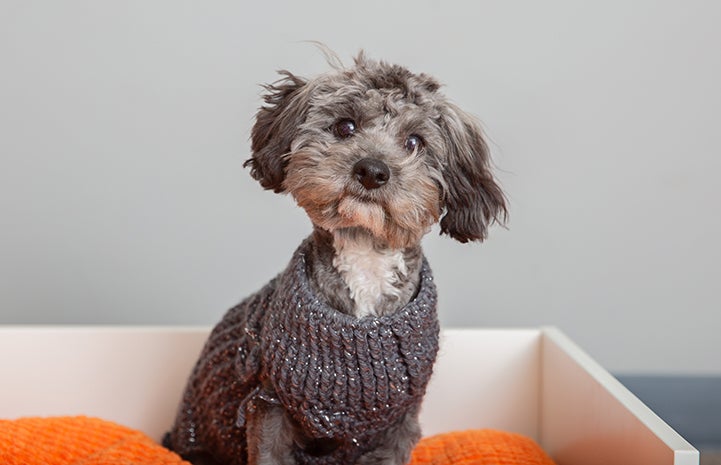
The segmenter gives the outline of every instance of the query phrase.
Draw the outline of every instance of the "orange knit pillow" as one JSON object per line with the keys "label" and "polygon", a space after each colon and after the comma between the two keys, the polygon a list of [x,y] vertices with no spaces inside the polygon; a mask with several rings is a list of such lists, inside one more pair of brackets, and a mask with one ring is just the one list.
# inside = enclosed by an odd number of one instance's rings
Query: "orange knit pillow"
{"label": "orange knit pillow", "polygon": [[177,455],[157,444],[142,432],[99,419],[80,416],[78,417],[26,418],[15,420],[0,420],[0,464],[7,465],[177,465],[190,465]]}
{"label": "orange knit pillow", "polygon": [[[15,420],[0,420],[0,464],[7,465],[190,465],[177,455],[154,442],[142,432],[99,419],[80,416],[78,417],[26,418]],[[492,430],[472,430],[461,432],[446,433],[421,440],[412,454],[411,465],[553,465],[553,461],[530,439],[520,435]]]}
{"label": "orange knit pillow", "polygon": [[422,439],[415,448],[412,454],[410,465],[555,465],[550,457],[530,438],[517,434],[487,429],[482,430],[473,430],[445,433]]}

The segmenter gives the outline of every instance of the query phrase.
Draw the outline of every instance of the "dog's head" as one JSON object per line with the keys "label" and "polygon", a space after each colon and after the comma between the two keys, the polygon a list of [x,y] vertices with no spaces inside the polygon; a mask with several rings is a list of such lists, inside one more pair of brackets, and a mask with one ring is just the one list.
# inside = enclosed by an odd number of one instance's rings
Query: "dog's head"
{"label": "dog's head", "polygon": [[412,73],[403,67],[369,60],[361,53],[351,68],[339,69],[307,81],[283,70],[281,80],[266,87],[265,106],[260,109],[252,133],[252,158],[245,163],[251,167],[251,174],[266,189],[291,193],[316,226],[332,232],[344,228],[366,228],[377,239],[393,247],[406,247],[417,244],[433,223],[440,221],[441,231],[462,242],[485,239],[489,224],[506,218],[505,198],[491,171],[488,149],[477,121],[448,101],[439,91],[439,83],[429,75]]}

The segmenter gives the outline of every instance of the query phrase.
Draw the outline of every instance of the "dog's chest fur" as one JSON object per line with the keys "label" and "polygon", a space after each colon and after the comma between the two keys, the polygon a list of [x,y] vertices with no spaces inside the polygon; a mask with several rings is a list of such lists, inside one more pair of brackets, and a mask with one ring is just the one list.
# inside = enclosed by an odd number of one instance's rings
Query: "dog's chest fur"
{"label": "dog's chest fur", "polygon": [[334,237],[334,246],[336,253],[332,263],[342,277],[348,287],[351,299],[355,302],[355,313],[358,318],[376,314],[376,309],[383,299],[399,299],[402,292],[401,282],[407,278],[408,271],[404,255],[402,250],[377,249],[371,239],[367,236],[349,238],[337,233]]}
{"label": "dog's chest fur", "polygon": [[370,236],[345,232],[332,234],[316,231],[314,252],[309,258],[309,271],[312,283],[319,295],[325,297],[330,305],[345,313],[361,317],[372,315],[381,315],[390,313],[406,304],[416,293],[418,287],[422,253],[420,247],[400,250],[379,247]]}

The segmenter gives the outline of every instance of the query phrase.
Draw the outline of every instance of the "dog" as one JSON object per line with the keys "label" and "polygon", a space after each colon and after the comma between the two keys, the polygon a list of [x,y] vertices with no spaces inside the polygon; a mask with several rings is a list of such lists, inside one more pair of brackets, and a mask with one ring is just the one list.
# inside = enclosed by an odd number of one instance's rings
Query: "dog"
{"label": "dog", "polygon": [[212,332],[187,385],[174,426],[164,444],[194,462],[252,465],[331,464],[405,464],[421,434],[417,416],[438,348],[438,322],[435,311],[435,289],[420,241],[437,222],[441,233],[461,242],[485,240],[490,225],[506,221],[506,198],[492,171],[489,151],[478,122],[447,99],[433,77],[369,58],[361,52],[349,68],[336,63],[332,71],[309,80],[281,70],[282,79],[265,87],[264,105],[258,111],[251,136],[252,157],[245,164],[264,189],[290,194],[311,219],[313,231],[296,252],[287,270],[226,314]]}

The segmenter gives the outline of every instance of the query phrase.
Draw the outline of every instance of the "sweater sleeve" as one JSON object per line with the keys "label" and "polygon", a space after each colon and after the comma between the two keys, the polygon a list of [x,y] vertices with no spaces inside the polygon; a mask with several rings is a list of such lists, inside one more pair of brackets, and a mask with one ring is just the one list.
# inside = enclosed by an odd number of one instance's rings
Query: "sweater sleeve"
{"label": "sweater sleeve", "polygon": [[244,399],[258,386],[259,364],[257,353],[257,341],[265,314],[265,309],[275,289],[275,279],[257,293],[249,297],[226,313],[222,320],[212,331],[188,380],[174,424],[164,441],[165,445],[185,457],[212,452],[223,453],[223,457],[213,457],[223,463],[238,463],[238,458],[246,456],[245,428],[236,421]]}

